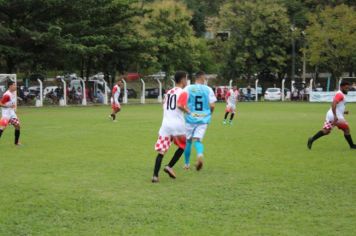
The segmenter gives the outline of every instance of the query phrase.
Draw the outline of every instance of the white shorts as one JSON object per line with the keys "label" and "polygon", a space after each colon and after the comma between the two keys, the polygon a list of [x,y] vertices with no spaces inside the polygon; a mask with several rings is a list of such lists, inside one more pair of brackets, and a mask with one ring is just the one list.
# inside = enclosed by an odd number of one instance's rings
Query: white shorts
{"label": "white shorts", "polygon": [[162,124],[162,125],[159,131],[159,136],[165,137],[176,136],[184,136],[185,134],[185,126],[184,124],[176,125],[168,125]]}
{"label": "white shorts", "polygon": [[206,132],[208,125],[209,124],[191,124],[187,123],[186,126],[186,137],[188,140],[194,138],[200,139],[200,141],[202,141]]}
{"label": "white shorts", "polygon": [[235,114],[236,110],[236,105],[232,104],[227,104],[226,108],[226,112],[232,113]]}

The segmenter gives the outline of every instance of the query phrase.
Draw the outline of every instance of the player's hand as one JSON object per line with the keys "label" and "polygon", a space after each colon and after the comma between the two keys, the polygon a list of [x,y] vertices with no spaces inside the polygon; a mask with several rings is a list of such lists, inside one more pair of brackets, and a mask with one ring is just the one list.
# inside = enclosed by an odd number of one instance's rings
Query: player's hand
{"label": "player's hand", "polygon": [[345,111],[344,113],[345,115],[349,115],[349,111]]}
{"label": "player's hand", "polygon": [[338,122],[338,118],[336,116],[333,122],[333,123],[335,126]]}
{"label": "player's hand", "polygon": [[12,105],[11,107],[12,109],[16,109],[16,105]]}

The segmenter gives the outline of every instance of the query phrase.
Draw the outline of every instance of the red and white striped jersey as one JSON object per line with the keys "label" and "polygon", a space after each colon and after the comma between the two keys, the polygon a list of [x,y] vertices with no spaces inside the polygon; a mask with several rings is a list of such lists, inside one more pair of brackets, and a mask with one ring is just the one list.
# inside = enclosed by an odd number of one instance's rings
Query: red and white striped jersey
{"label": "red and white striped jersey", "polygon": [[181,88],[177,87],[174,88],[168,91],[165,97],[163,105],[164,114],[163,119],[162,126],[184,126],[185,124],[185,120],[184,113],[180,108],[179,110],[178,106],[186,106],[188,98],[188,93]]}
{"label": "red and white striped jersey", "polygon": [[119,99],[121,91],[121,89],[119,85],[115,85],[112,90],[112,94],[111,103],[117,104],[119,103]]}
{"label": "red and white striped jersey", "polygon": [[238,100],[238,96],[239,94],[238,90],[235,90],[235,91],[232,89],[230,89],[226,95],[227,100],[226,98],[226,100],[228,104],[229,105],[231,105],[235,106]]}
{"label": "red and white striped jersey", "polygon": [[[342,91],[338,91],[334,97],[334,99],[333,100],[337,102],[336,110],[336,114],[339,119],[344,119],[344,114],[346,107],[346,97],[343,93]],[[327,115],[327,118],[332,121],[333,119],[334,121],[334,116],[332,110],[332,108],[330,108]]]}
{"label": "red and white striped jersey", "polygon": [[8,89],[3,95],[1,99],[1,103],[6,107],[2,107],[2,115],[3,117],[7,117],[15,113],[15,109],[11,107],[14,107],[12,106],[16,105],[16,92],[10,92]]}

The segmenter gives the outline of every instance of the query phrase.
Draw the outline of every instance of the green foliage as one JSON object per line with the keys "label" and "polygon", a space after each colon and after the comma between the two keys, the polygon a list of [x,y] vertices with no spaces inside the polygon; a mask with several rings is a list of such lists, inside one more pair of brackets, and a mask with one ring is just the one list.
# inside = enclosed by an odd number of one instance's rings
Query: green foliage
{"label": "green foliage", "polygon": [[231,38],[226,44],[227,58],[225,68],[225,74],[231,78],[236,78],[237,76],[244,75],[250,76],[261,73],[266,70],[275,73],[279,71],[285,66],[287,54],[285,48],[288,47],[290,34],[289,32],[290,24],[288,17],[286,8],[281,5],[276,1],[271,0],[265,1],[230,1],[223,5],[220,14],[220,28],[231,31]]}
{"label": "green foliage", "polygon": [[355,64],[356,60],[356,54],[355,50],[356,46],[356,11],[353,9],[345,5],[341,5],[334,8],[329,7],[317,14],[310,15],[310,25],[307,29],[306,34],[307,32],[308,47],[307,51],[310,62],[313,65],[319,65],[323,66],[332,72],[335,77],[338,77],[349,68],[350,65]]}

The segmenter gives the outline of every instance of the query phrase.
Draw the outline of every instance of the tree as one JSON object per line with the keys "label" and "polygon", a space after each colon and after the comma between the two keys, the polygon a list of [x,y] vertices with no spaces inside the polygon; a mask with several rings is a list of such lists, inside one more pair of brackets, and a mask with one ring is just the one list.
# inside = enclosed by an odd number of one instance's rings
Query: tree
{"label": "tree", "polygon": [[205,41],[194,36],[194,32],[190,24],[192,18],[192,14],[183,3],[178,2],[171,0],[165,1],[155,1],[154,3],[146,5],[147,9],[152,10],[152,12],[146,16],[143,24],[145,29],[142,29],[144,37],[154,39],[155,43],[152,54],[156,57],[160,68],[169,73],[171,73],[175,70],[185,70],[191,73],[199,68],[204,64],[202,62],[210,61],[205,59],[209,57],[206,46]]}
{"label": "tree", "polygon": [[307,42],[308,44],[307,53],[309,61],[312,65],[317,65],[322,66],[329,70],[335,78],[341,77],[342,73],[350,69],[351,71],[356,63],[356,54],[355,50],[356,46],[356,11],[346,5],[340,5],[334,8],[329,7],[317,14],[312,14],[309,16],[310,24],[306,31]]}
{"label": "tree", "polygon": [[230,40],[226,41],[225,50],[226,54],[224,74],[230,78],[235,78],[242,75],[249,77],[257,73],[258,74],[268,71],[271,73],[276,73],[282,70],[286,65],[287,54],[286,53],[286,48],[289,44],[290,30],[290,22],[287,14],[287,10],[284,6],[273,0],[259,1],[249,1],[245,0],[241,1],[232,0],[222,6],[219,17],[220,21],[219,26],[220,29],[230,30],[231,34]]}

